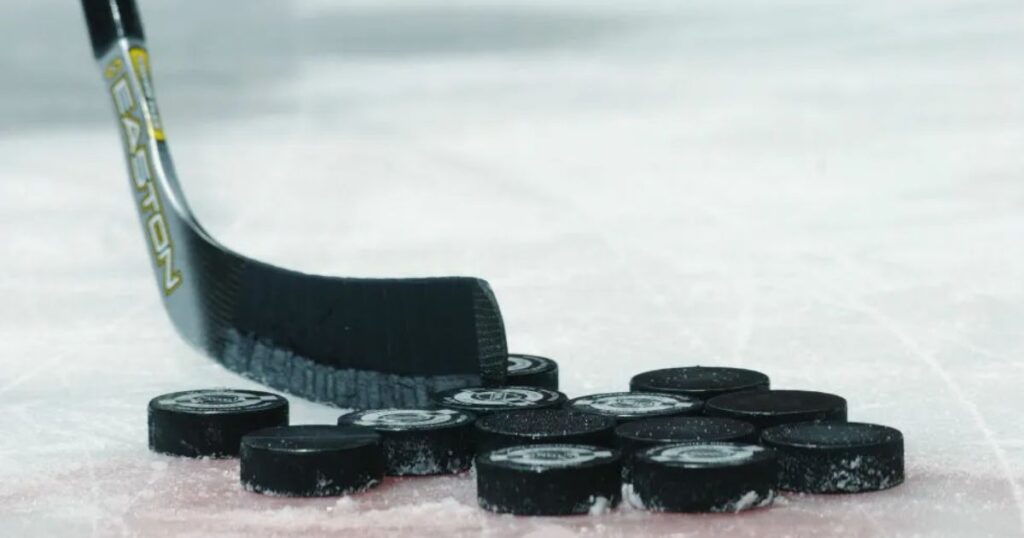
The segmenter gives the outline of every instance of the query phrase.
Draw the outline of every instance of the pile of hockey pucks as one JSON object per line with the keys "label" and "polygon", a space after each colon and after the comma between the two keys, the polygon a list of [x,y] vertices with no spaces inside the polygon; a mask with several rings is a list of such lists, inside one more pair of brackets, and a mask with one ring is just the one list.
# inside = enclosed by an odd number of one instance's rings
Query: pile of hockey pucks
{"label": "pile of hockey pucks", "polygon": [[433,406],[422,409],[365,409],[343,414],[336,425],[288,426],[288,400],[267,392],[227,389],[210,389],[172,393],[154,398],[149,405],[149,446],[154,452],[187,457],[239,457],[241,486],[259,493],[295,496],[330,496],[352,494],[380,483],[384,476],[424,476],[460,473],[475,468],[479,506],[494,512],[521,515],[566,515],[604,512],[618,505],[624,495],[633,507],[663,512],[733,512],[770,505],[779,490],[803,493],[851,493],[881,490],[901,484],[904,474],[902,433],[887,426],[847,421],[847,401],[838,395],[811,391],[770,389],[770,378],[759,372],[739,368],[691,366],[644,372],[632,378],[629,392],[592,394],[569,400],[558,389],[558,365],[551,359],[530,355],[509,355],[509,386],[453,389],[432,394]]}

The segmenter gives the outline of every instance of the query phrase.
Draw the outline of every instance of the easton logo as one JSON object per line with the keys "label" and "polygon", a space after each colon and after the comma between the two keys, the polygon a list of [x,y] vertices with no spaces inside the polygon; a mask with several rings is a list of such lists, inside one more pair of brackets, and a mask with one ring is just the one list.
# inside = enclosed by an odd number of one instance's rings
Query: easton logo
{"label": "easton logo", "polygon": [[[158,281],[164,294],[168,296],[181,285],[183,278],[180,272],[175,266],[175,249],[161,200],[153,180],[153,171],[148,141],[143,135],[151,136],[155,133],[161,133],[159,129],[143,118],[143,112],[134,93],[122,60],[116,57],[104,71],[108,79],[113,79],[110,90],[122,130],[131,180],[137,194],[137,208],[144,223],[145,233],[155,263],[160,268]],[[133,58],[145,58],[145,51],[133,47],[131,54]],[[139,70],[149,69],[147,63],[136,61]],[[148,73],[139,80],[148,80]]]}
{"label": "easton logo", "polygon": [[583,446],[561,446],[555,445],[547,446],[527,446],[512,447],[491,452],[489,457],[492,461],[509,462],[538,467],[563,467],[576,465],[592,461],[601,458],[608,458],[612,456],[612,451],[591,448]]}

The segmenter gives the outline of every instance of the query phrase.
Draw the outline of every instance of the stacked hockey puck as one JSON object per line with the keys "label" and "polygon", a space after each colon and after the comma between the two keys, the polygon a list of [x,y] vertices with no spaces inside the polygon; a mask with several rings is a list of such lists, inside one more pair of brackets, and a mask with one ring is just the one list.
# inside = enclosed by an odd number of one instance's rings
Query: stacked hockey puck
{"label": "stacked hockey puck", "polygon": [[471,466],[473,455],[472,427],[475,419],[474,415],[453,409],[379,409],[358,411],[342,415],[336,425],[288,425],[288,401],[280,396],[264,392],[229,389],[206,389],[167,394],[153,399],[149,406],[149,446],[155,452],[184,457],[240,457],[240,479],[244,488],[255,492],[279,495],[317,497],[349,494],[367,489],[381,482],[384,476],[431,475],[464,472]]}
{"label": "stacked hockey puck", "polygon": [[[149,405],[149,447],[156,452],[177,456],[199,458],[240,457],[240,480],[244,488],[259,493],[295,496],[330,496],[354,493],[379,484],[384,476],[422,476],[465,472],[472,466],[476,444],[475,421],[480,416],[547,410],[557,412],[567,398],[557,390],[557,364],[548,358],[526,355],[509,356],[509,378],[524,386],[472,387],[435,393],[423,408],[355,410],[340,417],[336,425],[289,425],[288,400],[278,395],[259,391],[228,389],[203,389],[166,394],[152,399]],[[584,429],[595,432],[605,444],[611,444],[614,422],[600,417],[581,417]]]}
{"label": "stacked hockey puck", "polygon": [[703,417],[653,420],[621,426],[615,431],[621,448],[631,455],[625,473],[630,501],[639,507],[660,511],[734,511],[769,504],[778,490],[806,493],[827,493],[873,491],[895,486],[903,481],[903,439],[899,431],[889,427],[847,421],[847,401],[838,395],[806,390],[772,390],[768,376],[755,371],[732,368],[683,367],[644,372],[631,379],[631,389],[704,398]]}
{"label": "stacked hockey puck", "polygon": [[570,400],[558,390],[558,366],[554,360],[532,355],[509,355],[507,386],[461,388],[438,392],[422,408],[357,410],[341,415],[336,424],[288,426],[288,401],[275,394],[250,390],[212,389],[172,393],[154,398],[149,404],[149,444],[152,451],[184,457],[239,457],[242,487],[254,492],[296,496],[348,495],[379,484],[385,476],[421,476],[460,473],[475,467],[479,505],[489,511],[519,515],[561,515],[598,513],[614,508],[624,496],[636,508],[669,512],[730,512],[770,505],[779,490],[806,493],[864,492],[889,488],[903,481],[903,437],[898,430],[884,426],[847,421],[847,400],[837,395],[810,390],[771,390],[769,376],[748,369],[692,366],[643,372],[632,378],[629,391],[584,395]]}

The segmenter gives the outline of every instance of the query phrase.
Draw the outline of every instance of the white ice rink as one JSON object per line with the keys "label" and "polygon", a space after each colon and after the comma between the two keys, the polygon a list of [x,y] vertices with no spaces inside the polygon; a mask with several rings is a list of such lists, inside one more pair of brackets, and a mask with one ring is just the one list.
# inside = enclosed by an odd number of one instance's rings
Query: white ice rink
{"label": "white ice rink", "polygon": [[[472,477],[395,480],[359,497],[315,500],[270,498],[240,490],[236,461],[185,461],[151,454],[146,447],[146,402],[161,392],[208,386],[255,387],[182,343],[162,312],[129,193],[115,124],[92,58],[77,1],[0,1],[0,388],[0,536],[529,536],[677,534],[681,536],[1020,536],[1024,534],[1024,8],[1020,0],[678,1],[433,0],[141,2],[161,105],[180,176],[194,210],[214,236],[246,255],[310,272],[362,276],[469,274],[489,279],[503,307],[511,350],[549,355],[562,363],[563,388],[570,396],[625,388],[631,374],[650,368],[699,363],[746,366],[768,372],[776,387],[818,389],[846,396],[852,419],[893,424],[906,435],[908,478],[904,486],[872,495],[786,496],[773,507],[739,515],[657,516],[626,508],[598,517],[532,519],[495,516],[476,508]],[[293,398],[293,423],[333,422],[339,411]]]}

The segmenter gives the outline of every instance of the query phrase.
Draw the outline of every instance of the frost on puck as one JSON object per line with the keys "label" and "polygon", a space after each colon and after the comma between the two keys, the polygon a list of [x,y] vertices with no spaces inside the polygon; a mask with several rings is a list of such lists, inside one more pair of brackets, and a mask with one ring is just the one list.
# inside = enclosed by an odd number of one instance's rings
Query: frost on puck
{"label": "frost on puck", "polygon": [[740,443],[688,443],[658,446],[638,453],[633,463],[632,482],[627,488],[629,502],[639,508],[663,512],[733,512],[769,505],[775,497],[778,478],[778,468],[774,451],[757,445]]}
{"label": "frost on puck", "polygon": [[763,431],[762,442],[777,451],[780,468],[780,488],[789,491],[812,493],[850,493],[883,490],[901,484],[904,479],[904,446],[902,432],[891,427],[865,423],[839,423],[811,422],[777,426]]}
{"label": "frost on puck", "polygon": [[551,390],[559,390],[559,376],[558,365],[554,360],[544,357],[522,354],[509,354],[507,361],[506,384],[514,386],[530,386],[539,387]]}
{"label": "frost on puck", "polygon": [[250,491],[273,495],[314,497],[343,495],[367,489],[380,482],[385,469],[380,435],[368,428],[349,426],[303,425],[271,428],[253,432],[243,437],[240,452],[240,479],[243,486]]}
{"label": "frost on puck", "polygon": [[702,404],[700,400],[683,395],[639,392],[620,392],[589,395],[574,399],[569,401],[566,408],[577,411],[611,417],[621,422],[647,418],[690,415],[698,414],[701,410]]}
{"label": "frost on puck", "polygon": [[767,390],[762,391],[735,393],[719,396],[706,402],[705,407],[705,414],[709,416],[722,416],[749,422],[761,430],[781,424],[810,421],[847,421],[847,403],[845,399],[837,395],[822,392],[795,390]]}
{"label": "frost on puck", "polygon": [[165,394],[152,399],[148,406],[148,433],[150,450],[160,453],[189,457],[237,457],[242,436],[252,431],[275,426],[288,425],[288,401],[279,395],[259,391],[228,389],[202,389]]}
{"label": "frost on puck", "polygon": [[579,444],[605,446],[612,446],[616,421],[609,417],[560,409],[543,409],[527,411],[495,413],[481,418],[475,423],[477,450],[481,452],[519,445],[554,444]]}
{"label": "frost on puck", "polygon": [[633,456],[637,453],[656,446],[671,444],[701,442],[723,442],[754,443],[758,442],[758,431],[754,426],[747,422],[721,417],[670,417],[647,419],[629,422],[618,426],[615,430],[616,444],[623,451],[624,480],[630,481]]}
{"label": "frost on puck", "polygon": [[461,410],[480,416],[496,412],[551,408],[558,407],[564,403],[566,399],[565,395],[559,392],[536,387],[508,386],[510,387],[476,387],[453,389],[435,393],[432,397],[433,402],[437,407]]}
{"label": "frost on puck", "polygon": [[337,420],[340,425],[362,426],[372,429],[381,435],[386,475],[393,476],[448,474],[465,471],[471,466],[473,455],[473,416],[465,412],[451,409],[375,409],[355,412],[343,415]]}
{"label": "frost on puck", "polygon": [[760,372],[746,369],[726,367],[710,367],[694,366],[688,367],[668,368],[644,372],[633,377],[630,382],[630,390],[644,392],[660,392],[685,395],[706,400],[716,396],[733,392],[769,389],[770,383],[768,376]]}
{"label": "frost on puck", "polygon": [[616,449],[588,445],[560,444],[546,445],[514,446],[479,454],[476,459],[478,501],[481,507],[492,512],[520,515],[565,515],[593,513],[615,507],[621,498],[620,455]]}

